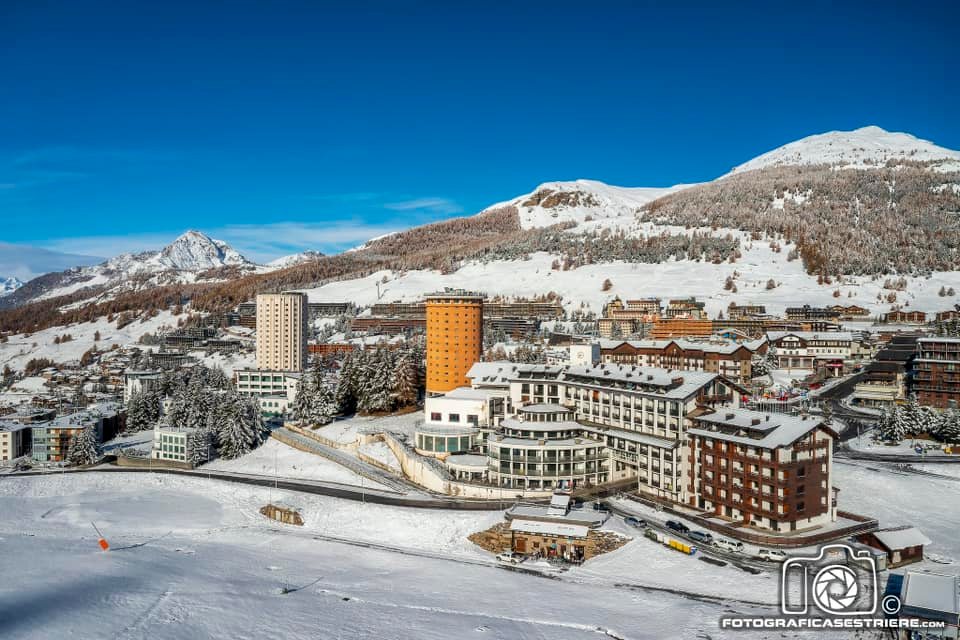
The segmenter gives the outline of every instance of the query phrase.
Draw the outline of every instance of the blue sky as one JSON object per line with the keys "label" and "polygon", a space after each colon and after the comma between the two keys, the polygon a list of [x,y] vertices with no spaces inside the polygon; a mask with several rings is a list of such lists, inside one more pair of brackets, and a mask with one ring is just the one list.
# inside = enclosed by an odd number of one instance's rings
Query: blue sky
{"label": "blue sky", "polygon": [[158,248],[187,228],[200,228],[260,261],[307,248],[335,252],[387,231],[478,210],[530,190],[543,181],[589,178],[626,186],[661,186],[712,179],[753,156],[805,135],[874,124],[960,149],[957,3],[759,3],[385,2],[80,3],[7,0],[0,7],[0,241],[105,257],[129,249]]}

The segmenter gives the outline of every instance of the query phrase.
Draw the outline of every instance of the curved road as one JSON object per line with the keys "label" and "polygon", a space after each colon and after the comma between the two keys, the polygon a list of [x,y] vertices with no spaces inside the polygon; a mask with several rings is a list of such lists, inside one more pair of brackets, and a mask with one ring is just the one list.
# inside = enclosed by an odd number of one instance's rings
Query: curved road
{"label": "curved road", "polygon": [[122,467],[110,465],[101,465],[95,467],[57,471],[32,471],[0,475],[0,479],[75,473],[103,472],[108,473],[144,473],[163,474],[212,479],[249,485],[275,488],[385,505],[438,509],[498,511],[508,507],[513,501],[486,501],[421,494],[405,494],[382,489],[367,488],[333,482],[300,480],[223,471],[187,470],[163,468]]}

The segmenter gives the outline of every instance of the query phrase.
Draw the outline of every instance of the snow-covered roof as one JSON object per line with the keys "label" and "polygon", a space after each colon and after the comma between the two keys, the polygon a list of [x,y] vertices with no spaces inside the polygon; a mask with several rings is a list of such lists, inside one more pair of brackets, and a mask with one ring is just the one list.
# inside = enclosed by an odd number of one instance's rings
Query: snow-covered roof
{"label": "snow-covered roof", "polygon": [[719,376],[715,373],[684,370],[671,370],[659,368],[601,363],[594,365],[563,365],[521,364],[500,361],[492,362],[474,363],[467,375],[474,385],[495,385],[506,386],[512,381],[524,379],[534,380],[539,379],[563,381],[574,384],[581,378],[591,378],[601,386],[628,386],[631,390],[655,392],[658,396],[677,399],[684,399],[694,394]]}
{"label": "snow-covered roof", "polygon": [[457,387],[440,397],[451,399],[476,400],[485,400],[493,395],[488,391],[480,389],[475,389],[471,387]]}
{"label": "snow-covered roof", "polygon": [[535,421],[524,421],[513,418],[504,418],[501,422],[501,426],[506,429],[517,430],[524,430],[542,432],[581,430],[584,428],[580,423],[570,420],[543,422]]}
{"label": "snow-covered roof", "polygon": [[551,439],[545,440],[542,444],[540,441],[526,438],[506,437],[496,435],[492,435],[488,442],[506,446],[517,447],[551,448],[560,447],[592,447],[603,446],[602,442],[582,437],[558,439]]}
{"label": "snow-covered roof", "polygon": [[772,449],[789,445],[822,425],[822,421],[804,416],[792,416],[781,414],[769,414],[755,411],[722,409],[713,413],[701,415],[696,418],[699,424],[706,424],[707,428],[688,428],[688,434],[744,445]]}
{"label": "snow-covered roof", "polygon": [[902,592],[903,606],[907,607],[956,615],[960,614],[960,577],[953,575],[948,575],[908,571],[905,577]]}
{"label": "snow-covered roof", "polygon": [[619,365],[605,363],[591,366],[573,366],[565,367],[562,376],[564,381],[570,382],[579,377],[591,378],[603,385],[613,382],[636,386],[635,391],[645,391],[652,386],[659,395],[670,398],[681,399],[691,396],[718,377],[716,373],[684,370],[669,370],[660,368]]}
{"label": "snow-covered roof", "polygon": [[560,516],[565,515],[569,509],[571,498],[571,496],[566,494],[555,494],[552,497],[547,513],[552,516]]}
{"label": "snow-covered roof", "polygon": [[518,411],[521,413],[539,414],[562,413],[570,413],[571,409],[559,404],[545,403],[538,403],[536,404],[531,404],[519,407]]}
{"label": "snow-covered roof", "polygon": [[903,528],[888,530],[882,530],[874,532],[876,539],[888,549],[893,550],[903,549],[915,546],[925,546],[931,544],[931,541],[918,529],[914,527],[903,527]]}
{"label": "snow-covered roof", "polygon": [[917,342],[922,344],[923,343],[941,343],[960,344],[960,337],[935,337],[930,336],[926,337],[922,337],[918,338]]}
{"label": "snow-covered roof", "polygon": [[523,520],[513,519],[510,527],[511,531],[517,531],[550,536],[584,538],[587,537],[589,530],[588,526],[555,522],[547,522],[528,520]]}
{"label": "snow-covered roof", "polygon": [[488,463],[487,457],[482,455],[468,454],[449,455],[444,462],[451,467],[459,467],[473,470],[486,468]]}
{"label": "snow-covered roof", "polygon": [[31,425],[13,421],[5,420],[0,420],[0,431],[9,432],[14,432],[19,431],[23,429],[27,429],[31,428]]}
{"label": "snow-covered roof", "polygon": [[852,332],[846,331],[812,332],[813,331],[771,331],[767,333],[767,338],[771,341],[775,341],[787,336],[794,336],[806,341],[819,341],[823,340],[842,341],[852,341],[853,337]]}
{"label": "snow-covered roof", "polygon": [[614,436],[618,438],[643,445],[651,446],[664,449],[673,449],[680,446],[680,440],[673,438],[665,438],[636,431],[603,426],[583,425],[584,432],[588,434],[593,434],[600,438],[606,435]]}
{"label": "snow-covered roof", "polygon": [[548,505],[536,504],[516,504],[508,509],[506,515],[509,519],[532,520],[540,520],[578,525],[582,525],[593,528],[601,526],[608,516],[607,512],[597,511],[592,509],[574,508],[569,509],[565,514],[552,514]]}
{"label": "snow-covered roof", "polygon": [[732,354],[742,347],[753,352],[767,342],[766,337],[754,340],[741,342],[723,341],[699,341],[682,338],[665,340],[636,340],[632,341],[614,340],[599,340],[600,348],[606,350],[613,349],[623,344],[627,344],[636,349],[655,349],[660,350],[665,348],[672,342],[685,351],[698,350],[707,353]]}
{"label": "snow-covered roof", "polygon": [[514,363],[503,361],[494,361],[490,362],[478,362],[473,364],[465,376],[472,381],[474,385],[486,385],[509,386],[510,381],[518,371],[532,367],[534,365]]}

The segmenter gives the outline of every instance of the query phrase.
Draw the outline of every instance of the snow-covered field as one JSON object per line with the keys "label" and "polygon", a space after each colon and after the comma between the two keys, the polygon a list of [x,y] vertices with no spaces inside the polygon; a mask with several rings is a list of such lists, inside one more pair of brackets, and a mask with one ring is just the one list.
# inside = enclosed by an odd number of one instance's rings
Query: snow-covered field
{"label": "snow-covered field", "polygon": [[[841,509],[878,518],[882,527],[909,525],[919,527],[933,543],[925,551],[954,560],[952,565],[943,565],[927,561],[920,565],[912,565],[910,569],[923,568],[933,571],[960,574],[960,538],[957,534],[957,524],[960,518],[957,506],[960,502],[960,482],[907,473],[899,473],[887,466],[875,463],[838,462],[834,467],[833,485],[840,489],[838,500]],[[942,464],[923,467],[940,474],[956,465]]]}
{"label": "snow-covered field", "polygon": [[[590,638],[606,631],[619,638],[690,638],[704,632],[719,638],[716,620],[727,611],[756,612],[750,605],[693,600],[674,594],[615,586],[617,582],[571,572],[557,581],[505,571],[464,537],[499,520],[502,514],[401,509],[281,492],[273,495],[302,508],[307,525],[303,528],[281,525],[262,518],[256,510],[270,498],[270,490],[192,479],[139,475],[94,474],[0,480],[0,541],[4,546],[4,573],[15,578],[0,582],[0,598],[6,612],[0,624],[4,638],[258,638]],[[642,583],[651,571],[645,555],[675,553],[652,545],[641,550],[636,540],[638,552],[620,561],[637,562],[632,583]],[[368,549],[329,540],[327,536],[379,542],[393,549]],[[98,550],[90,521],[96,522],[113,548],[107,554]],[[282,596],[282,589],[305,588]]]}
{"label": "snow-covered field", "polygon": [[[760,609],[741,601],[771,601],[777,596],[774,574],[751,575],[733,567],[716,567],[638,538],[614,552],[551,579],[504,571],[465,537],[502,519],[501,512],[465,512],[395,508],[200,479],[132,474],[87,473],[63,476],[0,479],[0,536],[5,574],[16,578],[0,582],[0,601],[6,605],[0,628],[5,638],[83,637],[130,638],[378,637],[387,638],[587,638],[604,631],[623,638],[724,637],[715,620],[726,612],[759,613]],[[884,525],[914,524],[934,540],[928,551],[938,556],[960,560],[960,540],[955,535],[955,514],[941,506],[960,502],[960,482],[875,470],[865,465],[837,464],[835,479],[843,508],[879,517]],[[275,524],[256,513],[272,497],[300,507],[307,523],[303,528]],[[95,522],[112,545],[110,553],[99,552],[90,522]],[[928,563],[913,568],[960,573],[960,564]],[[684,597],[684,591],[721,596],[722,602]],[[609,523],[614,530],[635,534],[617,522]],[[368,542],[386,546],[374,549],[355,546]],[[306,587],[283,596],[282,588]]]}
{"label": "snow-covered field", "polygon": [[[75,324],[47,329],[29,335],[19,334],[10,336],[8,342],[0,344],[0,369],[5,364],[16,370],[22,369],[31,358],[48,358],[58,363],[78,361],[84,352],[95,346],[101,351],[107,351],[115,344],[121,346],[136,343],[144,333],[156,333],[159,328],[175,328],[178,318],[167,311],[162,311],[155,317],[142,322],[138,320],[120,329],[116,329],[116,322],[109,322],[103,317],[94,322]],[[70,333],[72,340],[59,344],[54,343],[55,338]],[[101,339],[95,343],[94,334],[100,331]]]}

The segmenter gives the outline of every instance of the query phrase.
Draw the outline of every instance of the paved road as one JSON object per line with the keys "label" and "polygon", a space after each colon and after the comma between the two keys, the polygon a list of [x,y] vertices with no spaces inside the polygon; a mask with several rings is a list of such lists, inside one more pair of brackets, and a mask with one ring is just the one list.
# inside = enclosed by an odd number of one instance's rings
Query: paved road
{"label": "paved road", "polygon": [[667,528],[666,524],[650,518],[649,514],[644,512],[631,510],[611,503],[604,503],[611,512],[620,516],[633,516],[648,522],[648,527],[657,531],[668,537],[676,539],[685,539],[697,548],[699,554],[731,564],[746,571],[753,573],[761,571],[768,571],[779,570],[779,564],[760,561],[740,553],[732,553],[698,542]]}
{"label": "paved road", "polygon": [[510,505],[512,501],[495,502],[430,495],[425,493],[405,494],[384,489],[367,488],[333,482],[277,478],[262,475],[200,469],[190,470],[159,468],[122,467],[107,464],[89,468],[69,469],[58,471],[33,471],[0,475],[0,480],[21,477],[33,477],[66,473],[88,473],[93,472],[116,473],[151,473],[203,478],[256,486],[269,487],[370,503],[419,508],[494,511],[502,510]]}

